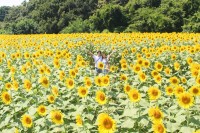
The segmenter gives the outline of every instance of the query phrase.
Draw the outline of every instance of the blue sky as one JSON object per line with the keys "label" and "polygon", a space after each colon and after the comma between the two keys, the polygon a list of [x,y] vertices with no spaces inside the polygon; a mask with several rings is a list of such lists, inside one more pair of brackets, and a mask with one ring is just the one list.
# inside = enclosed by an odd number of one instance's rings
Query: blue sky
{"label": "blue sky", "polygon": [[[21,4],[24,0],[0,0],[0,6],[11,6],[15,5],[16,6]],[[25,0],[27,1],[29,0]]]}

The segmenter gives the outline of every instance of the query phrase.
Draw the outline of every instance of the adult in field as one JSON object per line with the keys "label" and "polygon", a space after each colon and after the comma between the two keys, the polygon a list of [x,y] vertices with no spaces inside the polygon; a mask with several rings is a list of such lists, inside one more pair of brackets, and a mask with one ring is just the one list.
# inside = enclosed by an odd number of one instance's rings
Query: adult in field
{"label": "adult in field", "polygon": [[103,58],[102,59],[101,51],[99,51],[98,50],[97,55],[94,55],[92,52],[88,51],[88,52],[92,57],[94,59],[95,65],[95,70],[97,74],[102,73],[102,69],[99,69],[98,67],[98,63],[101,62],[102,62]]}
{"label": "adult in field", "polygon": [[109,60],[111,56],[115,51],[116,50],[112,51],[109,55],[108,54],[107,57],[105,53],[102,53],[102,62],[104,65],[103,73],[106,74],[108,73],[110,68],[109,64]]}

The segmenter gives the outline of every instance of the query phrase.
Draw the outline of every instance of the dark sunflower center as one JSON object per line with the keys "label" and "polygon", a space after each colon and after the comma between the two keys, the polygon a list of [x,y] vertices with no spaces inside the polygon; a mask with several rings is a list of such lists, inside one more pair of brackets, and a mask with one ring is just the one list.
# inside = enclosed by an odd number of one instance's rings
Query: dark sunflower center
{"label": "dark sunflower center", "polygon": [[26,118],[26,120],[25,120],[27,124],[31,124],[31,119],[30,118]]}
{"label": "dark sunflower center", "polygon": [[153,96],[157,96],[158,95],[158,91],[157,90],[153,90],[152,93]]}
{"label": "dark sunflower center", "polygon": [[100,98],[101,101],[104,101],[105,99],[105,97],[102,93],[99,98]]}
{"label": "dark sunflower center", "polygon": [[158,128],[158,132],[161,133],[165,132],[164,131],[163,125],[162,127],[161,124]]}
{"label": "dark sunflower center", "polygon": [[60,114],[56,114],[55,117],[56,120],[60,121],[61,119],[61,115]]}
{"label": "dark sunflower center", "polygon": [[86,94],[86,90],[84,89],[82,89],[81,92],[82,95],[85,95]]}
{"label": "dark sunflower center", "polygon": [[5,96],[6,101],[10,101],[10,97],[7,93]]}
{"label": "dark sunflower center", "polygon": [[182,97],[182,102],[185,104],[189,104],[191,99],[189,97],[185,96]]}
{"label": "dark sunflower center", "polygon": [[159,111],[155,111],[154,113],[154,117],[158,119],[161,118],[161,113]]}
{"label": "dark sunflower center", "polygon": [[111,129],[113,124],[111,123],[113,122],[108,119],[105,119],[103,123],[104,127],[107,129]]}
{"label": "dark sunflower center", "polygon": [[41,113],[44,113],[45,112],[45,108],[43,106],[40,110]]}
{"label": "dark sunflower center", "polygon": [[70,87],[71,86],[73,86],[73,81],[71,79],[69,82]]}
{"label": "dark sunflower center", "polygon": [[45,78],[44,80],[43,78],[43,83],[46,84],[48,84],[48,80]]}
{"label": "dark sunflower center", "polygon": [[200,91],[196,88],[194,88],[193,91],[194,94],[196,94]]}

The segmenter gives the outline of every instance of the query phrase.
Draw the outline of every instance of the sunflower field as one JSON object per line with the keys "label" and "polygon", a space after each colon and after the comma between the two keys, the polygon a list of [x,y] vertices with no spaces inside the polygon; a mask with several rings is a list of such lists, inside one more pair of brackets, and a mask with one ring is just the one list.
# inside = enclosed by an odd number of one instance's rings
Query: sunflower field
{"label": "sunflower field", "polygon": [[[200,33],[186,33],[106,33],[104,34],[97,33],[93,34],[54,34],[50,35],[46,34],[34,35],[0,35],[0,133],[7,133],[94,133],[98,132],[103,133],[163,133],[167,132],[172,133],[200,133],[200,127]],[[96,56],[98,50],[108,54],[115,50],[109,61],[110,67],[110,71],[106,74],[101,73],[97,75],[94,70],[94,61],[87,51],[93,52]]]}

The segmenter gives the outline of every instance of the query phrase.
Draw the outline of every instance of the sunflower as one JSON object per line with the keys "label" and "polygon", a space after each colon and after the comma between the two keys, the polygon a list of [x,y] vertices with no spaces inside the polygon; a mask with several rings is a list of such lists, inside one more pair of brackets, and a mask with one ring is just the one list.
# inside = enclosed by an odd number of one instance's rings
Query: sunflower
{"label": "sunflower", "polygon": [[24,114],[21,119],[22,124],[24,127],[31,128],[33,124],[32,119],[30,115]]}
{"label": "sunflower", "polygon": [[120,80],[125,81],[128,79],[126,75],[124,74],[123,73],[120,77]]}
{"label": "sunflower", "polygon": [[170,83],[174,85],[178,85],[179,83],[179,79],[175,76],[170,78]]}
{"label": "sunflower", "polygon": [[197,86],[192,86],[189,90],[190,93],[194,96],[200,96],[200,88]]}
{"label": "sunflower", "polygon": [[149,60],[145,60],[143,61],[143,65],[145,68],[149,68],[150,64],[150,61]]}
{"label": "sunflower", "polygon": [[90,79],[86,79],[85,78],[84,83],[87,88],[90,88],[92,85],[92,81]]}
{"label": "sunflower", "polygon": [[161,96],[161,92],[158,88],[154,87],[150,87],[148,90],[149,99],[152,100],[156,100]]}
{"label": "sunflower", "polygon": [[129,99],[133,102],[139,102],[141,98],[141,96],[137,89],[133,88],[135,89],[131,89],[128,94],[129,95]]}
{"label": "sunflower", "polygon": [[184,77],[182,77],[181,80],[182,83],[186,83],[187,81],[188,80]]}
{"label": "sunflower", "polygon": [[68,89],[70,89],[74,88],[75,84],[73,79],[69,78],[67,78],[65,82],[66,85]]}
{"label": "sunflower", "polygon": [[126,63],[122,63],[121,66],[122,70],[127,70],[128,66]]}
{"label": "sunflower", "polygon": [[176,55],[174,54],[172,54],[171,57],[172,60],[175,60],[176,59]]}
{"label": "sunflower", "polygon": [[39,74],[44,74],[45,72],[45,68],[41,67],[40,67],[38,71],[39,71]]}
{"label": "sunflower", "polygon": [[88,89],[85,87],[81,86],[79,87],[78,88],[78,93],[79,97],[83,98],[87,96],[88,92]]}
{"label": "sunflower", "polygon": [[101,105],[102,105],[106,104],[107,100],[105,93],[99,90],[99,91],[96,92],[96,102],[97,102]]}
{"label": "sunflower", "polygon": [[74,69],[70,69],[69,72],[70,77],[75,78],[76,77],[76,73]]}
{"label": "sunflower", "polygon": [[162,121],[164,117],[162,111],[157,107],[151,107],[148,111],[149,116],[151,119],[153,123],[162,122]]}
{"label": "sunflower", "polygon": [[126,92],[128,94],[131,89],[131,86],[128,84],[127,83],[124,87],[125,94]]}
{"label": "sunflower", "polygon": [[19,84],[15,79],[12,83],[12,88],[16,91],[17,91],[19,87]]}
{"label": "sunflower", "polygon": [[193,95],[187,92],[183,92],[185,93],[180,94],[178,98],[178,102],[180,106],[186,109],[190,108],[193,104],[194,100],[194,97],[192,96]]}
{"label": "sunflower", "polygon": [[177,87],[176,85],[174,92],[176,96],[180,96],[179,95],[184,92],[184,88],[183,87],[178,85]]}
{"label": "sunflower", "polygon": [[135,73],[139,73],[142,69],[140,65],[138,64],[137,64],[133,66],[133,70]]}
{"label": "sunflower", "polygon": [[48,88],[49,86],[49,81],[47,77],[44,76],[39,79],[39,83],[41,83],[44,88]]}
{"label": "sunflower", "polygon": [[154,133],[166,133],[166,129],[163,123],[156,123],[154,124],[153,125],[153,129]]}
{"label": "sunflower", "polygon": [[98,125],[98,129],[100,133],[111,133],[115,132],[116,128],[116,123],[109,115],[105,113],[102,113],[98,115],[97,121]]}
{"label": "sunflower", "polygon": [[151,71],[152,78],[153,77],[155,77],[159,75],[159,72],[156,70],[155,70]]}
{"label": "sunflower", "polygon": [[167,95],[171,96],[171,94],[172,96],[174,91],[173,88],[171,86],[167,86],[165,89]]}
{"label": "sunflower", "polygon": [[156,62],[154,66],[157,71],[162,71],[163,66],[162,63],[158,62]]}
{"label": "sunflower", "polygon": [[24,82],[24,89],[25,87],[26,91],[30,91],[32,87],[32,85],[30,81],[30,80],[25,79]]}
{"label": "sunflower", "polygon": [[63,116],[62,112],[58,110],[55,110],[50,112],[51,120],[54,124],[60,125],[64,123]]}
{"label": "sunflower", "polygon": [[193,59],[190,57],[187,58],[187,63],[190,64],[193,62]]}
{"label": "sunflower", "polygon": [[8,90],[10,90],[12,88],[12,84],[9,82],[5,84],[5,88]]}
{"label": "sunflower", "polygon": [[81,115],[76,115],[76,123],[78,126],[82,126],[83,125],[83,121],[82,120]]}
{"label": "sunflower", "polygon": [[102,78],[100,76],[96,76],[98,77],[95,77],[95,84],[98,86],[102,86],[103,85]]}
{"label": "sunflower", "polygon": [[191,69],[191,74],[194,78],[198,77],[199,73],[199,70],[195,69]]}
{"label": "sunflower", "polygon": [[136,48],[131,48],[131,52],[134,53],[137,51]]}
{"label": "sunflower", "polygon": [[55,99],[54,95],[49,95],[47,98],[49,102],[50,103],[54,103]]}
{"label": "sunflower", "polygon": [[56,59],[56,57],[53,61],[54,67],[56,68],[60,68],[60,63],[59,59]]}
{"label": "sunflower", "polygon": [[168,67],[164,69],[166,75],[170,75],[170,71],[171,72],[169,67]]}
{"label": "sunflower", "polygon": [[155,82],[158,84],[160,84],[162,81],[162,77],[159,75],[158,75],[154,77]]}
{"label": "sunflower", "polygon": [[60,71],[59,74],[59,79],[62,81],[65,77],[65,72],[64,71]]}
{"label": "sunflower", "polygon": [[47,110],[45,106],[44,105],[40,105],[37,109],[37,113],[41,116],[45,116],[47,112]]}
{"label": "sunflower", "polygon": [[141,82],[145,82],[147,77],[146,78],[146,74],[142,72],[139,72],[139,78]]}
{"label": "sunflower", "polygon": [[111,66],[109,70],[111,71],[109,72],[114,72],[115,70],[115,66]]}
{"label": "sunflower", "polygon": [[143,61],[145,61],[141,58],[138,58],[137,60],[137,64],[141,66],[143,65]]}
{"label": "sunflower", "polygon": [[4,104],[5,103],[7,105],[9,105],[10,104],[12,100],[11,101],[11,96],[8,92],[4,92],[1,94],[1,98]]}
{"label": "sunflower", "polygon": [[200,85],[200,78],[199,76],[196,80],[196,83]]}
{"label": "sunflower", "polygon": [[102,79],[102,86],[108,86],[110,84],[110,80],[108,76],[103,76]]}
{"label": "sunflower", "polygon": [[55,86],[53,86],[51,90],[53,95],[56,97],[59,95],[59,91],[57,87]]}
{"label": "sunflower", "polygon": [[104,64],[101,62],[99,62],[97,67],[100,69],[103,69],[104,68]]}
{"label": "sunflower", "polygon": [[174,64],[174,68],[177,72],[180,68],[180,64],[177,62],[175,62]]}

